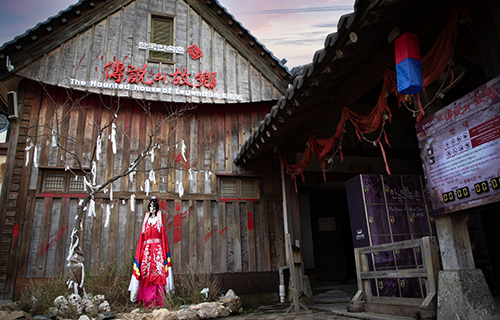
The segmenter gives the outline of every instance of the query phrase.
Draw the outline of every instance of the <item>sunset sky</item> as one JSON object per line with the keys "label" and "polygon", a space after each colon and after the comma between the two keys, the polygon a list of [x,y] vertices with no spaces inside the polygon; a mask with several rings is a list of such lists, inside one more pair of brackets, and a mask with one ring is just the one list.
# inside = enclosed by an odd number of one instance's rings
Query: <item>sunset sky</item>
{"label": "sunset sky", "polygon": [[[220,4],[227,8],[231,14],[279,59],[286,59],[289,68],[311,62],[315,51],[321,48],[327,35],[337,30],[337,23],[341,15],[354,11],[353,6],[354,0],[311,0],[307,1],[291,0],[255,0],[251,1],[235,0],[219,0]],[[9,41],[47,19],[77,2],[76,0],[2,0],[2,10],[0,10],[0,44]]]}

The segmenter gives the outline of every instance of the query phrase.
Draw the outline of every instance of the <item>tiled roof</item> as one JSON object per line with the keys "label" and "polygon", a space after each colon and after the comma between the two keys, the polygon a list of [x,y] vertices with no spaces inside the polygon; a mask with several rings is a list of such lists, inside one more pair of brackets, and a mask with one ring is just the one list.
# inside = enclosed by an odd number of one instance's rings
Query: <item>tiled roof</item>
{"label": "tiled roof", "polygon": [[366,95],[376,86],[382,82],[384,72],[388,68],[394,68],[394,51],[392,42],[404,28],[410,25],[420,34],[422,53],[429,49],[447,19],[446,15],[457,5],[458,1],[438,3],[428,0],[417,1],[407,0],[357,0],[354,6],[354,12],[342,16],[338,22],[337,31],[327,35],[322,49],[316,51],[311,63],[291,70],[293,81],[284,94],[242,146],[233,163],[241,165],[270,152],[275,154],[302,152],[309,137],[318,133],[326,127],[338,122],[343,107],[357,104],[357,108],[366,108],[368,114],[376,103],[377,96],[366,103],[358,101]]}

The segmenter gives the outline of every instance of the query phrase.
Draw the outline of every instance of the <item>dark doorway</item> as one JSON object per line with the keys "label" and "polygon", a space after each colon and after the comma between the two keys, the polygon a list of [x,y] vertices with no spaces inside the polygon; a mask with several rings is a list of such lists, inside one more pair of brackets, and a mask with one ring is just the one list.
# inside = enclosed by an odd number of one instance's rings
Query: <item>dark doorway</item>
{"label": "dark doorway", "polygon": [[315,277],[317,282],[332,281],[339,281],[343,282],[356,277],[353,248],[350,230],[350,225],[348,208],[346,196],[342,194],[329,193],[327,194],[309,194],[309,200],[312,232],[314,251]]}
{"label": "dark doorway", "polygon": [[500,283],[500,234],[497,227],[500,225],[500,206],[496,205],[477,212],[470,213],[468,221],[469,234],[476,267],[482,270],[490,290],[494,296],[500,295],[499,285]]}

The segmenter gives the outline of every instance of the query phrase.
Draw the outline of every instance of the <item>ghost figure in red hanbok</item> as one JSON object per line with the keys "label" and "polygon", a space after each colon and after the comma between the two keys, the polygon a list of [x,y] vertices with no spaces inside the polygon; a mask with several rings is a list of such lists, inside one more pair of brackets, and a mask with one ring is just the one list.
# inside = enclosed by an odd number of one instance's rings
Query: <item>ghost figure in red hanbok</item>
{"label": "ghost figure in red hanbok", "polygon": [[174,288],[173,275],[166,231],[162,221],[162,215],[159,209],[158,199],[152,196],[148,206],[149,210],[144,219],[134,259],[132,279],[129,288],[131,292],[131,302],[138,302],[146,307],[152,307],[163,306],[163,297],[173,292]]}

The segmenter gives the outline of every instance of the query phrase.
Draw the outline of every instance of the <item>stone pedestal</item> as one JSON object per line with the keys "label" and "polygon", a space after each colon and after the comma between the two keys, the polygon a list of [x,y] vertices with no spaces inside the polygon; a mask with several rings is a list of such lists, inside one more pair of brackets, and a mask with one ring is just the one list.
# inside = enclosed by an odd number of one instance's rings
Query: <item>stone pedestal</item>
{"label": "stone pedestal", "polygon": [[475,268],[465,214],[460,212],[450,214],[436,217],[436,224],[442,262],[443,270],[439,272],[438,285],[438,299],[437,320],[481,320],[500,319],[500,315],[496,313],[494,301],[483,274],[481,270]]}
{"label": "stone pedestal", "polygon": [[480,269],[464,269],[460,270],[445,270],[439,272],[438,287],[438,293],[437,320],[485,320],[500,319],[500,314],[495,309],[495,303],[482,272]]}

